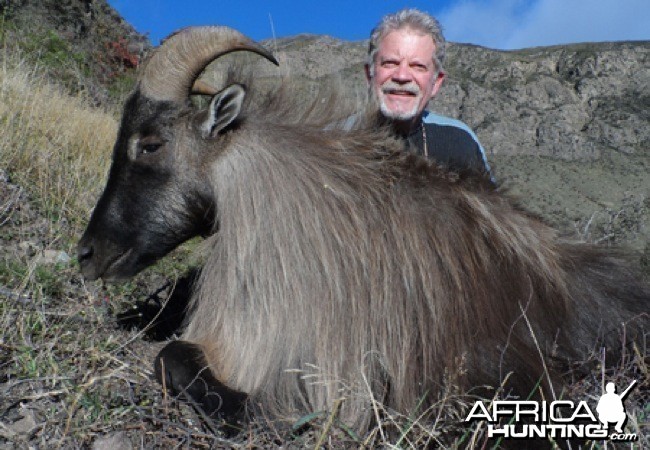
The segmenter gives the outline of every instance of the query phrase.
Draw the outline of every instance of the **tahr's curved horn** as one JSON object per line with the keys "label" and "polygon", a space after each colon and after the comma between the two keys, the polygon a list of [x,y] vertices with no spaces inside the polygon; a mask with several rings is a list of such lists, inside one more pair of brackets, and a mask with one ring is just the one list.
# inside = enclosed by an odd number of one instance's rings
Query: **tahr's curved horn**
{"label": "tahr's curved horn", "polygon": [[185,102],[189,95],[195,80],[208,64],[222,55],[235,51],[250,51],[259,54],[278,66],[277,61],[269,51],[234,29],[222,26],[206,26],[185,28],[169,36],[153,54],[146,63],[139,78],[139,85],[142,93],[146,96],[159,101],[171,101],[177,103]]}
{"label": "tahr's curved horn", "polygon": [[218,90],[212,86],[200,80],[196,80],[193,84],[191,91],[191,95],[208,95],[212,96],[216,94]]}

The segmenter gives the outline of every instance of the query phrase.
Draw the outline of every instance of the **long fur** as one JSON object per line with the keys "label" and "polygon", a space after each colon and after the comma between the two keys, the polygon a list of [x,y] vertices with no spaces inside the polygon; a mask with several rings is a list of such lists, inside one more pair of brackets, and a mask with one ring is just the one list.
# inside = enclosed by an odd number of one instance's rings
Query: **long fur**
{"label": "long fur", "polygon": [[479,177],[450,174],[432,164],[402,150],[401,143],[366,120],[349,132],[323,125],[339,119],[316,106],[309,114],[316,122],[286,115],[297,107],[283,100],[268,100],[260,106],[248,105],[244,118],[222,139],[228,148],[212,162],[211,181],[218,212],[219,231],[209,239],[205,267],[192,303],[191,316],[183,338],[202,345],[215,376],[231,387],[250,394],[250,404],[271,417],[293,417],[311,411],[326,410],[343,397],[343,419],[357,427],[366,427],[372,419],[371,398],[403,413],[426,408],[449,381],[465,389],[484,384],[497,385],[512,371],[512,386],[525,396],[544,374],[538,346],[552,375],[564,367],[558,362],[579,359],[597,344],[613,350],[622,347],[616,330],[628,323],[628,336],[646,331],[648,302],[650,289],[636,278],[625,256],[588,245],[564,241],[539,219],[514,206],[512,201]]}

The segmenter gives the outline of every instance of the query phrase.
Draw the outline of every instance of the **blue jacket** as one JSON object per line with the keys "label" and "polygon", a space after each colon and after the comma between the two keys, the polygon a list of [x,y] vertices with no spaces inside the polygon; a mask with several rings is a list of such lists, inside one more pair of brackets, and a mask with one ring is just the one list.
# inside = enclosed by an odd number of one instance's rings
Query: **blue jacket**
{"label": "blue jacket", "polygon": [[494,181],[490,171],[490,167],[483,148],[474,132],[464,123],[459,120],[446,117],[425,111],[422,118],[425,129],[423,134],[422,128],[418,128],[408,136],[408,141],[419,154],[424,155],[423,135],[426,135],[426,148],[428,157],[435,160],[440,164],[454,171],[461,171],[468,169],[486,173]]}

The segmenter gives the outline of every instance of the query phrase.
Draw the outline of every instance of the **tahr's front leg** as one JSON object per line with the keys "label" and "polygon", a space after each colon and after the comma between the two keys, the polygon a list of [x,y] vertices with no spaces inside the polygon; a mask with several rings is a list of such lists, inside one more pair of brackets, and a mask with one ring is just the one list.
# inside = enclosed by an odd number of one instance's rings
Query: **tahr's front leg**
{"label": "tahr's front leg", "polygon": [[206,415],[215,420],[222,420],[231,425],[237,424],[243,417],[247,395],[229,388],[218,380],[214,376],[207,365],[204,353],[198,345],[183,341],[173,341],[164,347],[156,357],[154,365],[157,380],[177,395],[182,395],[198,405]]}

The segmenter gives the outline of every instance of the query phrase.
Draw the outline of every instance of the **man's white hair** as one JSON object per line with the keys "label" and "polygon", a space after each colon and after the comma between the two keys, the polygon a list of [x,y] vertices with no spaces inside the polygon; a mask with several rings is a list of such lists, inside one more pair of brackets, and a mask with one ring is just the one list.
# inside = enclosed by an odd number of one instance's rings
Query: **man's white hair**
{"label": "man's white hair", "polygon": [[381,40],[389,33],[393,31],[408,28],[422,33],[431,36],[435,45],[435,52],[432,56],[437,71],[442,71],[442,64],[444,61],[446,49],[446,42],[439,21],[432,16],[415,8],[406,8],[395,13],[384,16],[379,23],[372,31],[370,36],[368,52],[368,63],[370,70],[370,74],[374,77],[374,62]]}

